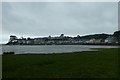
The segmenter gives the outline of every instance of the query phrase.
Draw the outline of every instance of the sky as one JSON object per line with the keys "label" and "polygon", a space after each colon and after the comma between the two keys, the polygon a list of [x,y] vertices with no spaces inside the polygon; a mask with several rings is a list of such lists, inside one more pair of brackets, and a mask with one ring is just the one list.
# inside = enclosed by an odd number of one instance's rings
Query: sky
{"label": "sky", "polygon": [[2,41],[0,41],[0,43],[7,43],[10,35],[15,35],[20,38],[21,37],[42,37],[51,35],[52,36],[58,36],[63,33],[64,34],[68,36],[75,36],[80,35],[80,36],[84,35],[93,34],[100,34],[102,33],[113,34],[114,31],[118,30],[118,3],[116,2],[3,2],[2,5],[2,34],[0,34],[0,38],[2,35]]}

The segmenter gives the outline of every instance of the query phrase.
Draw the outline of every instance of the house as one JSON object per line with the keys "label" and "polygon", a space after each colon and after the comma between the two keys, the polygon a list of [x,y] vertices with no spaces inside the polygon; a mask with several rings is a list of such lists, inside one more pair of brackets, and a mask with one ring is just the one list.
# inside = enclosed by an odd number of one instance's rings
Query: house
{"label": "house", "polygon": [[117,38],[113,36],[109,36],[109,37],[105,39],[105,43],[118,43]]}
{"label": "house", "polygon": [[94,39],[86,40],[86,43],[95,43],[95,39],[93,38]]}
{"label": "house", "polygon": [[96,39],[95,42],[97,44],[99,44],[104,43],[104,39]]}
{"label": "house", "polygon": [[27,38],[26,43],[29,44],[34,44],[34,39],[30,38]]}
{"label": "house", "polygon": [[9,41],[10,42],[15,42],[13,41],[17,39],[17,37],[13,35],[12,35],[11,34]]}
{"label": "house", "polygon": [[44,44],[45,43],[45,39],[41,38],[35,38],[34,40],[34,44]]}

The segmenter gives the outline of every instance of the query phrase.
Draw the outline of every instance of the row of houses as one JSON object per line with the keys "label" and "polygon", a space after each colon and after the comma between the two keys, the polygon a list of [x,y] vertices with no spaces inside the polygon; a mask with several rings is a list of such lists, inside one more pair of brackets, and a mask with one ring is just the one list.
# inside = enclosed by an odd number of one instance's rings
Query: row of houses
{"label": "row of houses", "polygon": [[113,36],[110,36],[105,39],[93,39],[95,38],[88,40],[86,40],[85,43],[116,43],[117,44],[118,43],[117,38]]}
{"label": "row of houses", "polygon": [[21,37],[23,38],[18,38],[15,36],[11,35],[8,43],[6,44],[14,44],[19,45],[17,44],[22,45],[27,45],[25,44],[35,45],[46,45],[44,44],[49,45],[64,44],[102,44],[106,43],[111,44],[111,43],[115,44],[113,43],[117,44],[118,42],[116,38],[117,37],[111,36],[109,36],[105,39],[97,39],[93,38],[89,39],[81,39],[80,36],[74,37],[64,36],[64,34],[61,34],[61,35],[57,37],[53,37],[49,36],[50,37],[36,38],[25,38]]}

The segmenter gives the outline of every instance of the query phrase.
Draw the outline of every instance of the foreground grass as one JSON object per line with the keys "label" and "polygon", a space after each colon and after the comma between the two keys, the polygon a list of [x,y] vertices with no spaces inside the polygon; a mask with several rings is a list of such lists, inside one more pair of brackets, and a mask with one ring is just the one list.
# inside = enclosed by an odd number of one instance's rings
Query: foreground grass
{"label": "foreground grass", "polygon": [[93,51],[77,52],[62,54],[50,54],[32,55],[28,54],[24,55],[3,55],[3,78],[117,78],[118,76],[118,49],[100,49],[100,51]]}

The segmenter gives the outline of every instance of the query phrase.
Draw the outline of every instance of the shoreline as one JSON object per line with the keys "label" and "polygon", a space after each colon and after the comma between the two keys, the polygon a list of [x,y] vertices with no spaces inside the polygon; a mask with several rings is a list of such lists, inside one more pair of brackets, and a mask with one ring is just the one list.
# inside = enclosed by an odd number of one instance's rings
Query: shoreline
{"label": "shoreline", "polygon": [[96,46],[94,45],[99,46],[120,46],[120,44],[0,44],[1,46],[4,45],[14,46],[15,45],[26,45],[24,46],[31,45],[31,46],[34,45],[91,45]]}
{"label": "shoreline", "polygon": [[8,54],[13,55],[46,55],[59,54],[71,54],[76,53],[89,52],[93,52],[100,51],[106,49],[106,50],[109,49],[118,49],[119,51],[120,48],[119,47],[117,48],[90,48],[90,50],[83,51],[79,51],[65,52],[56,52],[44,53],[36,52],[28,53],[30,52],[22,53],[17,53],[17,54],[14,52],[2,52],[2,54],[0,54],[1,55],[10,55]]}

